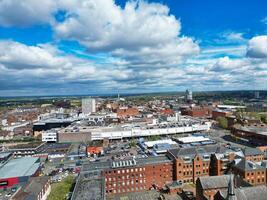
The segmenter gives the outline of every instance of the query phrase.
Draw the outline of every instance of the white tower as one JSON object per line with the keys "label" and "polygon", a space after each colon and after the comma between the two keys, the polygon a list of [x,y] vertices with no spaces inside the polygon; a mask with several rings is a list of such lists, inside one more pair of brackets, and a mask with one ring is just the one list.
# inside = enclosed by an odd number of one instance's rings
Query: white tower
{"label": "white tower", "polygon": [[82,113],[84,114],[88,114],[96,112],[96,103],[95,99],[91,98],[85,98],[87,99],[82,99]]}

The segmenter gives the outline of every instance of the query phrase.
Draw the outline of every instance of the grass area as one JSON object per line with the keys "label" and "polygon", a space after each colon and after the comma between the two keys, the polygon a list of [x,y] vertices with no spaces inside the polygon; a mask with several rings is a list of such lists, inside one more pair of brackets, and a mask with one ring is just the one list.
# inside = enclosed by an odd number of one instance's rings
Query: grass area
{"label": "grass area", "polygon": [[73,185],[74,179],[74,177],[73,176],[69,176],[62,180],[61,182],[52,184],[52,187],[51,192],[48,197],[48,200],[64,200],[66,199],[66,195],[71,191]]}

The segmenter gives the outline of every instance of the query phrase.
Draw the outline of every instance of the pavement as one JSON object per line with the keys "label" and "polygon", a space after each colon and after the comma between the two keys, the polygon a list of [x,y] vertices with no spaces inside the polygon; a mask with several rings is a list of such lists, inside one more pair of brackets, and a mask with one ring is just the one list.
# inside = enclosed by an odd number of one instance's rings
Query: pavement
{"label": "pavement", "polygon": [[231,138],[231,134],[229,130],[227,130],[219,128],[214,128],[207,132],[207,134],[209,138],[214,140],[217,141],[218,144],[229,144],[234,147],[244,148],[245,147],[249,146],[248,144],[240,142],[234,142],[236,141],[229,139]]}

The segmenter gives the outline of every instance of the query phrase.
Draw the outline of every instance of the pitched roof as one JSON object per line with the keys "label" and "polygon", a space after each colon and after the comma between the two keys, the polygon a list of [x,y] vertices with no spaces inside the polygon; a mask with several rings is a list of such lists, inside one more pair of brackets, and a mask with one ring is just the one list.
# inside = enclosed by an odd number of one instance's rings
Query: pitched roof
{"label": "pitched roof", "polygon": [[235,167],[240,169],[244,171],[251,170],[265,169],[264,167],[257,164],[251,161],[248,161],[244,159],[240,159],[242,160],[236,164]]}
{"label": "pitched roof", "polygon": [[250,156],[263,155],[263,152],[256,148],[253,148],[247,147],[243,149],[243,152],[245,156]]}
{"label": "pitched roof", "polygon": [[230,180],[230,175],[224,175],[220,176],[213,176],[203,177],[199,177],[199,181],[203,189],[207,189],[220,188],[228,188],[229,178]]}
{"label": "pitched roof", "polygon": [[197,147],[182,148],[170,149],[169,151],[171,154],[177,158],[185,156],[191,157],[195,157],[197,155],[208,155],[218,153],[224,153],[232,151],[224,147],[217,145],[207,145],[209,146]]}
{"label": "pitched roof", "polygon": [[[253,186],[255,187],[250,187],[236,188],[235,191],[235,196],[237,200],[266,200],[267,192],[267,187],[265,186]],[[224,198],[225,199],[227,199],[227,189],[222,189],[224,190],[220,190],[215,196],[215,197],[220,196]]]}
{"label": "pitched roof", "polygon": [[24,186],[17,192],[13,198],[15,200],[33,200],[37,199],[38,196],[42,190],[45,184],[49,181],[49,177],[47,176],[44,176],[40,177],[34,177],[29,180],[28,184]]}

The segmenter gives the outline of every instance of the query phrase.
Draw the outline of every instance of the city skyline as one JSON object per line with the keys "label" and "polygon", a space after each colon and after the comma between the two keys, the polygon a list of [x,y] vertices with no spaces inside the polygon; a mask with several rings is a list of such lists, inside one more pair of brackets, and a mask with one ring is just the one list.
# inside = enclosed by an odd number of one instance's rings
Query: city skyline
{"label": "city skyline", "polygon": [[98,94],[137,93],[175,91],[184,91],[188,89],[195,91],[242,90],[267,90],[267,72],[267,21],[266,2],[262,0],[256,0],[252,2],[246,2],[239,0],[234,2],[227,0],[222,2],[207,0],[200,2],[196,0],[185,1],[157,0],[142,1],[84,0],[80,1],[56,0],[47,0],[41,4],[36,0],[2,0],[0,6],[0,96],[30,96],[39,95]]}

